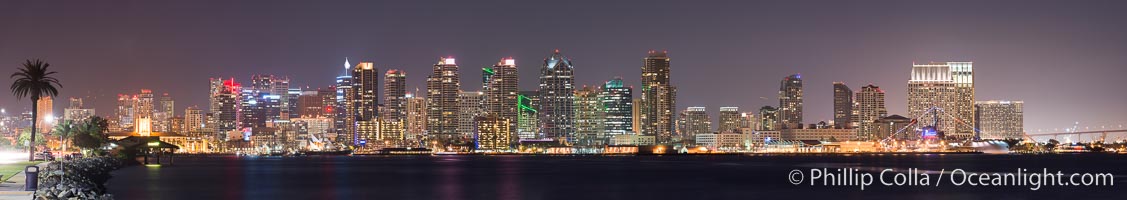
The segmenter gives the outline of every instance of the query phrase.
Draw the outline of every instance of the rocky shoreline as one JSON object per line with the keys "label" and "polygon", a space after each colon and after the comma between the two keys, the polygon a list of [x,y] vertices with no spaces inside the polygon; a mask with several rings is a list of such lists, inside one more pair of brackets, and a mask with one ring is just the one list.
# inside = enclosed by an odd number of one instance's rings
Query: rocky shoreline
{"label": "rocky shoreline", "polygon": [[41,168],[38,177],[38,189],[34,195],[34,199],[40,200],[57,199],[113,199],[112,195],[107,193],[103,184],[111,177],[110,172],[125,166],[125,164],[122,160],[110,157],[92,157],[90,158],[82,158],[65,161],[57,161],[46,164],[46,167]]}

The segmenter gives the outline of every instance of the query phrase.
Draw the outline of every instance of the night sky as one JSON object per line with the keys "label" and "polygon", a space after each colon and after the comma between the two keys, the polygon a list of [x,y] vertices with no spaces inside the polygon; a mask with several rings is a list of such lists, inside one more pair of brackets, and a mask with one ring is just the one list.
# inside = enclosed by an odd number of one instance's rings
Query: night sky
{"label": "night sky", "polygon": [[[53,107],[59,116],[71,96],[91,97],[99,115],[110,115],[118,93],[137,93],[142,87],[173,96],[179,116],[188,105],[207,106],[208,77],[232,77],[245,82],[253,73],[290,76],[292,86],[325,87],[342,73],[345,56],[354,62],[373,61],[380,69],[402,69],[408,73],[408,87],[423,89],[431,66],[442,56],[458,57],[463,90],[480,90],[480,68],[493,65],[502,57],[514,56],[520,69],[521,90],[535,90],[540,64],[556,48],[573,60],[579,85],[597,85],[618,75],[639,90],[641,60],[649,49],[668,50],[672,61],[672,80],[678,88],[678,107],[706,106],[715,119],[720,106],[738,106],[745,112],[766,105],[777,106],[776,96],[781,78],[799,72],[805,80],[805,123],[832,119],[832,82],[843,81],[856,91],[870,82],[886,90],[889,114],[906,114],[906,87],[912,62],[974,61],[978,100],[1024,100],[1026,131],[1071,127],[1073,122],[1096,129],[1099,125],[1127,124],[1127,18],[1127,1],[827,1],[476,1],[417,1],[390,3],[359,1],[184,1],[180,2],[110,1],[0,1],[0,71],[8,75],[26,59],[41,58],[50,63],[64,86]],[[17,100],[10,95],[0,95],[0,105],[10,113],[31,108],[29,100]]]}

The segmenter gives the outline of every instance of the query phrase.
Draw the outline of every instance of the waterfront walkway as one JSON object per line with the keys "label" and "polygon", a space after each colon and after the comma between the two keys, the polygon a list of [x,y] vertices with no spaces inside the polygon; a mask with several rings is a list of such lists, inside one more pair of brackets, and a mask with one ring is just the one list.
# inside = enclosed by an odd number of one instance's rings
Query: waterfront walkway
{"label": "waterfront walkway", "polygon": [[[0,184],[0,200],[20,200],[33,199],[33,191],[23,191],[26,183],[24,182],[26,181],[25,172],[21,171],[13,176],[6,181]],[[49,162],[45,162],[36,165],[41,168],[45,168]]]}

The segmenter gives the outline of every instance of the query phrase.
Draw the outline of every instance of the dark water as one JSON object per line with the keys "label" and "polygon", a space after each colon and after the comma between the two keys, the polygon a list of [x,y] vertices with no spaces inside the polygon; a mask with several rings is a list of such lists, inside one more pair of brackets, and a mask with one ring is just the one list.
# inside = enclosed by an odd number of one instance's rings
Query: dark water
{"label": "dark water", "polygon": [[[1104,154],[1073,154],[1069,155],[899,155],[709,156],[399,156],[377,157],[179,157],[174,165],[154,166],[134,166],[118,170],[107,184],[110,192],[120,199],[439,199],[443,200],[516,199],[875,199],[1127,199],[1127,156]],[[788,172],[798,168],[809,178],[811,168],[829,168],[854,168],[872,172],[875,177],[885,167],[906,173],[908,168],[939,171],[959,168],[971,172],[1016,172],[1017,168],[1047,168],[1072,173],[1116,173],[1114,186],[1042,186],[1038,191],[1031,191],[1029,186],[996,187],[952,186],[949,173],[940,179],[932,172],[928,186],[882,186],[878,179],[862,191],[859,186],[810,186],[808,179],[799,186],[788,182]]]}

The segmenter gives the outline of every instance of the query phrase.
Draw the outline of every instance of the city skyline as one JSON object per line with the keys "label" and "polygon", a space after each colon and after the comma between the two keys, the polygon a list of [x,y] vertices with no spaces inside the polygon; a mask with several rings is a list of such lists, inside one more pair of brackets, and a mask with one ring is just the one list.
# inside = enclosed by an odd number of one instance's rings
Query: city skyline
{"label": "city skyline", "polygon": [[[1026,131],[1069,127],[1077,121],[1085,125],[1113,125],[1127,120],[1124,96],[1116,86],[1127,85],[1127,80],[1114,75],[1126,74],[1116,53],[1124,51],[1125,36],[1111,36],[1126,28],[1112,20],[1121,14],[1111,12],[1124,6],[1033,5],[1023,4],[1018,7],[1057,13],[1085,8],[1097,9],[1088,13],[1072,13],[1061,18],[1092,16],[1096,19],[1080,25],[1062,24],[1071,20],[1042,20],[1025,25],[1063,27],[1069,33],[1046,29],[1025,30],[1023,25],[1003,26],[981,36],[970,36],[970,31],[1009,21],[996,16],[983,18],[985,22],[969,22],[949,36],[926,33],[934,26],[901,23],[862,13],[864,8],[845,9],[845,24],[872,27],[880,31],[834,35],[811,34],[807,32],[846,25],[815,25],[809,21],[829,16],[817,15],[793,19],[797,25],[770,24],[770,20],[750,20],[771,27],[793,28],[770,35],[759,29],[751,29],[754,35],[777,38],[785,34],[806,33],[776,42],[712,31],[687,32],[675,30],[631,40],[633,35],[612,31],[600,38],[586,33],[556,41],[531,43],[533,33],[517,26],[501,28],[515,33],[498,32],[510,39],[450,34],[413,34],[435,30],[418,24],[451,24],[453,28],[474,30],[472,24],[491,21],[533,23],[483,14],[469,15],[472,21],[461,21],[452,17],[465,12],[443,8],[426,9],[407,4],[385,6],[439,15],[431,18],[407,12],[398,12],[415,21],[408,25],[380,22],[386,27],[403,31],[371,35],[348,33],[357,26],[325,27],[337,31],[284,33],[280,36],[255,39],[252,29],[287,30],[283,24],[262,24],[250,27],[232,27],[254,15],[232,12],[215,18],[236,20],[214,25],[198,24],[201,20],[158,16],[171,23],[165,26],[143,18],[159,15],[141,8],[170,11],[171,15],[184,15],[191,5],[147,5],[140,3],[131,9],[94,5],[103,10],[122,10],[120,14],[101,14],[78,10],[83,6],[63,5],[59,10],[93,16],[106,26],[119,26],[124,30],[75,30],[88,37],[66,38],[54,31],[65,19],[38,19],[18,10],[38,5],[19,5],[0,9],[0,24],[37,23],[29,32],[0,32],[0,61],[14,67],[25,58],[42,58],[51,63],[63,82],[61,98],[95,96],[85,100],[103,115],[112,114],[116,94],[131,94],[144,89],[170,94],[177,102],[174,111],[193,106],[208,107],[207,78],[234,78],[246,86],[254,74],[290,77],[292,87],[327,88],[340,73],[340,64],[346,56],[354,63],[372,61],[378,69],[400,69],[414,75],[407,77],[406,88],[426,88],[422,81],[436,58],[451,56],[458,59],[460,80],[478,80],[478,68],[494,65],[498,57],[513,57],[519,67],[520,91],[535,89],[540,59],[553,49],[560,49],[575,62],[575,87],[596,86],[616,76],[622,76],[626,86],[640,87],[640,61],[648,50],[669,50],[672,85],[677,87],[677,111],[696,106],[706,107],[709,116],[717,116],[720,107],[731,106],[744,108],[777,107],[778,79],[791,74],[803,74],[803,124],[832,120],[832,82],[843,82],[853,89],[872,83],[886,91],[888,115],[906,115],[906,85],[912,65],[937,61],[974,61],[975,65],[977,100],[1025,100]],[[696,10],[727,10],[721,5],[682,5],[647,6],[669,12],[654,17],[661,19],[688,17]],[[204,27],[211,29],[233,28],[234,35],[204,31],[199,38],[177,34],[159,35],[165,31],[181,31]],[[608,22],[593,22],[589,28],[631,24],[645,14],[622,14]],[[709,13],[690,21],[725,22],[758,18]],[[592,20],[614,11],[639,11],[645,9],[610,6],[575,17]],[[791,10],[828,9],[833,3],[804,7],[789,4],[775,5],[750,4],[756,9],[787,8]],[[26,101],[0,97],[0,106],[10,112],[30,109]],[[960,11],[970,19],[1005,3],[997,2]],[[890,6],[909,7],[914,11],[957,17],[937,12],[946,6],[927,7],[914,4]],[[325,16],[345,19],[348,15],[320,12],[313,6],[295,16]],[[282,3],[257,10],[230,4],[229,11],[293,10]],[[134,26],[156,26],[155,32],[107,36],[118,31],[135,30]],[[475,81],[461,81],[461,90],[476,91],[482,86]],[[864,36],[881,33],[902,33],[903,37]],[[535,3],[514,3],[506,8],[526,8]],[[65,104],[55,103],[54,114],[60,116]],[[925,18],[948,26],[955,21]],[[719,30],[720,25],[695,25],[710,30]],[[1041,17],[1017,11],[1010,16]],[[566,23],[564,18],[549,17],[546,21]],[[791,16],[764,11],[766,16]],[[1096,33],[1101,40],[1083,39]],[[717,33],[720,40],[702,38]],[[1049,10],[1054,6],[1064,6],[1063,11]],[[246,43],[220,44],[244,39]],[[407,42],[395,43],[396,38],[407,38]],[[308,54],[307,45],[319,52]],[[192,44],[177,40],[202,40]],[[895,11],[878,13],[899,16]],[[250,50],[262,53],[231,53]],[[487,10],[485,5],[467,5]],[[862,46],[864,51],[849,51]],[[104,46],[106,51],[92,50]]]}

